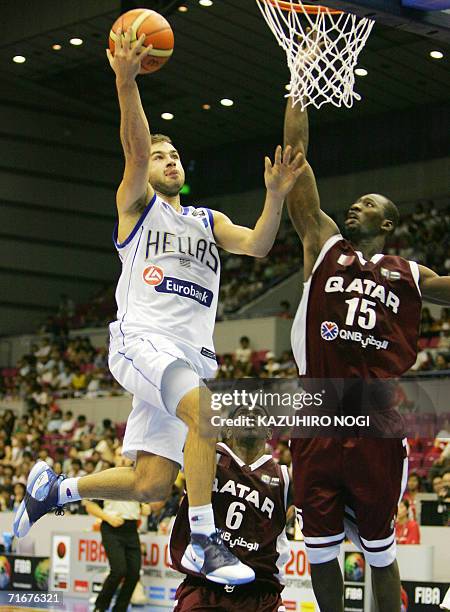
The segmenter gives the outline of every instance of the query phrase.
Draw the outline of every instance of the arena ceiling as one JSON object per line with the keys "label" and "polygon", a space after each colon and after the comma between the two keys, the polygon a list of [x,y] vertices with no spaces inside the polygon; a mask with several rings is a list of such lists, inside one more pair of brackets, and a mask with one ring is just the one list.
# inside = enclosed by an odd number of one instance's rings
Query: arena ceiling
{"label": "arena ceiling", "polygon": [[[155,75],[140,77],[140,88],[145,107],[157,131],[167,131],[178,141],[193,151],[238,141],[259,139],[281,132],[284,88],[289,79],[284,55],[263,20],[254,0],[215,0],[210,7],[200,6],[198,0],[185,0],[188,12],[177,11],[178,0],[154,0],[139,2],[68,0],[44,0],[38,3],[5,0],[0,5],[8,26],[0,47],[0,71],[10,83],[17,79],[36,87],[36,97],[23,103],[39,105],[39,92],[44,90],[68,98],[67,110],[75,112],[71,105],[106,122],[117,123],[118,113],[113,76],[105,56],[109,28],[122,9],[141,5],[167,12],[175,34],[175,52],[167,66]],[[393,20],[393,28],[378,22],[358,63],[369,71],[366,77],[358,77],[356,88],[364,99],[351,109],[337,109],[329,105],[312,114],[312,122],[334,122],[422,106],[432,107],[450,100],[450,45],[446,43],[445,27],[429,37],[412,32],[409,26]],[[76,48],[67,42],[72,36],[82,37],[84,44]],[[380,0],[351,0],[359,6],[380,4]],[[221,98],[231,98],[235,104],[227,109],[220,105]],[[428,53],[433,50],[443,51],[443,59],[433,60]],[[21,65],[10,61],[16,53],[28,59]],[[167,123],[160,118],[162,112],[174,113],[174,119]],[[417,31],[432,32],[430,23],[424,23]],[[54,43],[63,45],[60,51],[51,50]],[[202,110],[203,104],[210,104],[210,110]]]}

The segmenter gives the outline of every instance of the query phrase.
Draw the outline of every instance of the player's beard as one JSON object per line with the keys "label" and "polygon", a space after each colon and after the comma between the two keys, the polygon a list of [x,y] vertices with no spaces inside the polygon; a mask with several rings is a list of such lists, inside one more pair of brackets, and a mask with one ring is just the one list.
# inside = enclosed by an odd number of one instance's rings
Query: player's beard
{"label": "player's beard", "polygon": [[179,194],[180,190],[181,190],[182,186],[177,182],[170,186],[162,182],[154,181],[152,185],[155,191],[166,197],[173,197]]}
{"label": "player's beard", "polygon": [[352,242],[358,241],[361,236],[361,229],[359,225],[358,223],[358,225],[354,225],[349,227],[348,225],[344,225],[343,234],[345,238]]}

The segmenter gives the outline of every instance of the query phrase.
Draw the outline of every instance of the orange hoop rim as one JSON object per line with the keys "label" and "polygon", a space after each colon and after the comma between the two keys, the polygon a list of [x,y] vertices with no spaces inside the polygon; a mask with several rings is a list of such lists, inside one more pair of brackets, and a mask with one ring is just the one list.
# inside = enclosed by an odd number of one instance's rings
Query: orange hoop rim
{"label": "orange hoop rim", "polygon": [[342,14],[344,11],[337,9],[330,8],[322,5],[314,5],[304,4],[298,5],[292,4],[288,1],[282,0],[264,0],[262,1],[276,8],[278,7],[284,11],[289,11],[293,10],[298,13],[304,12],[310,15],[324,14],[328,14],[335,15]]}

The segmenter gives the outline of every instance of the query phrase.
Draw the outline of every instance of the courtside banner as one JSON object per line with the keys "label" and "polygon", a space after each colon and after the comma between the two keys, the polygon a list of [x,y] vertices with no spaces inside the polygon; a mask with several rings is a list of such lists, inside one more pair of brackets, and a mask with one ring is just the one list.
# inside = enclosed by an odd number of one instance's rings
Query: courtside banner
{"label": "courtside banner", "polygon": [[[68,537],[71,541],[69,546],[65,543],[71,554],[69,567],[59,568],[59,573],[52,572],[50,583],[52,590],[58,590],[57,584],[61,579],[61,569],[65,569],[71,575],[64,595],[89,598],[98,593],[109,571],[109,567],[101,540],[101,535],[97,532],[74,532],[69,535],[54,533],[52,537],[54,545],[52,564],[59,561],[53,557],[57,554],[57,542],[61,543],[61,537]],[[184,576],[170,567],[168,547],[169,537],[147,533],[140,536],[144,551],[142,562],[143,575],[142,580],[146,594],[152,605],[173,606],[176,591]],[[286,587],[281,597],[287,602],[286,609],[298,612],[318,612],[318,607],[312,591],[310,573],[303,542],[291,542],[288,562],[285,567],[285,581]]]}
{"label": "courtside banner", "polygon": [[49,582],[50,560],[48,557],[40,557],[8,554],[0,555],[0,591],[27,591],[44,592],[49,590]]}
{"label": "courtside banner", "polygon": [[[71,596],[88,599],[99,592],[109,571],[109,567],[99,532],[85,532],[53,533],[52,540],[51,576],[48,587],[50,591],[63,591],[64,597]],[[146,594],[153,606],[171,607],[174,603],[176,590],[185,576],[171,569],[168,550],[169,536],[147,533],[140,535],[143,550],[142,563],[143,574],[142,581]],[[285,587],[282,596],[286,611],[305,612],[320,612],[312,590],[311,577],[303,542],[291,541],[289,545],[289,557],[284,569],[284,579]],[[346,612],[361,611],[370,612],[371,587],[370,570],[360,553],[350,544],[343,544],[339,559],[345,578],[345,592]],[[434,582],[409,582],[401,581],[409,602],[409,611],[421,610],[437,610],[436,602],[439,598],[443,599],[448,585]],[[411,555],[407,547],[399,547],[399,565],[407,571],[411,571],[407,564],[408,559]],[[66,551],[70,551],[70,558],[68,562],[63,553],[61,542],[63,542]],[[33,567],[38,565],[40,561],[33,558]],[[11,573],[12,565],[8,555],[8,566]],[[61,581],[67,584],[66,588],[61,588]],[[4,569],[3,574],[12,575]]]}
{"label": "courtside banner", "polygon": [[403,589],[406,594],[404,605],[405,612],[434,612],[439,609],[439,604],[441,604],[450,586],[450,580],[448,583],[428,582],[411,582],[402,580],[402,585]]}
{"label": "courtside banner", "polygon": [[408,378],[397,379],[338,379],[286,378],[225,380],[217,379],[206,381],[212,395],[203,395],[201,410],[201,433],[206,437],[213,437],[234,429],[265,437],[270,429],[276,438],[349,437],[401,438],[419,435],[435,437],[448,413],[448,398],[450,394],[450,379],[441,377],[427,378]]}

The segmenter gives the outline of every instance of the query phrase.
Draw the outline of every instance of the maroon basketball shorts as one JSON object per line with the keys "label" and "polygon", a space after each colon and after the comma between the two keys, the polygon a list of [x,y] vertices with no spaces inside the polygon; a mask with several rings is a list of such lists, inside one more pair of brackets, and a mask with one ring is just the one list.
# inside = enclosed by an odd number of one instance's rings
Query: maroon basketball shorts
{"label": "maroon basketball shorts", "polygon": [[206,611],[225,612],[281,612],[285,611],[280,595],[275,588],[271,591],[267,589],[259,588],[257,584],[229,587],[207,583],[203,580],[201,584],[189,584],[189,578],[178,587],[176,594],[177,601],[173,612],[202,612]]}
{"label": "maroon basketball shorts", "polygon": [[338,557],[341,542],[347,537],[363,552],[369,564],[378,567],[390,565],[396,558],[396,548],[394,522],[399,501],[406,485],[407,473],[407,442],[398,438],[310,438],[306,439],[292,439],[291,446],[293,465],[294,501],[308,556],[309,563],[324,563]]}

